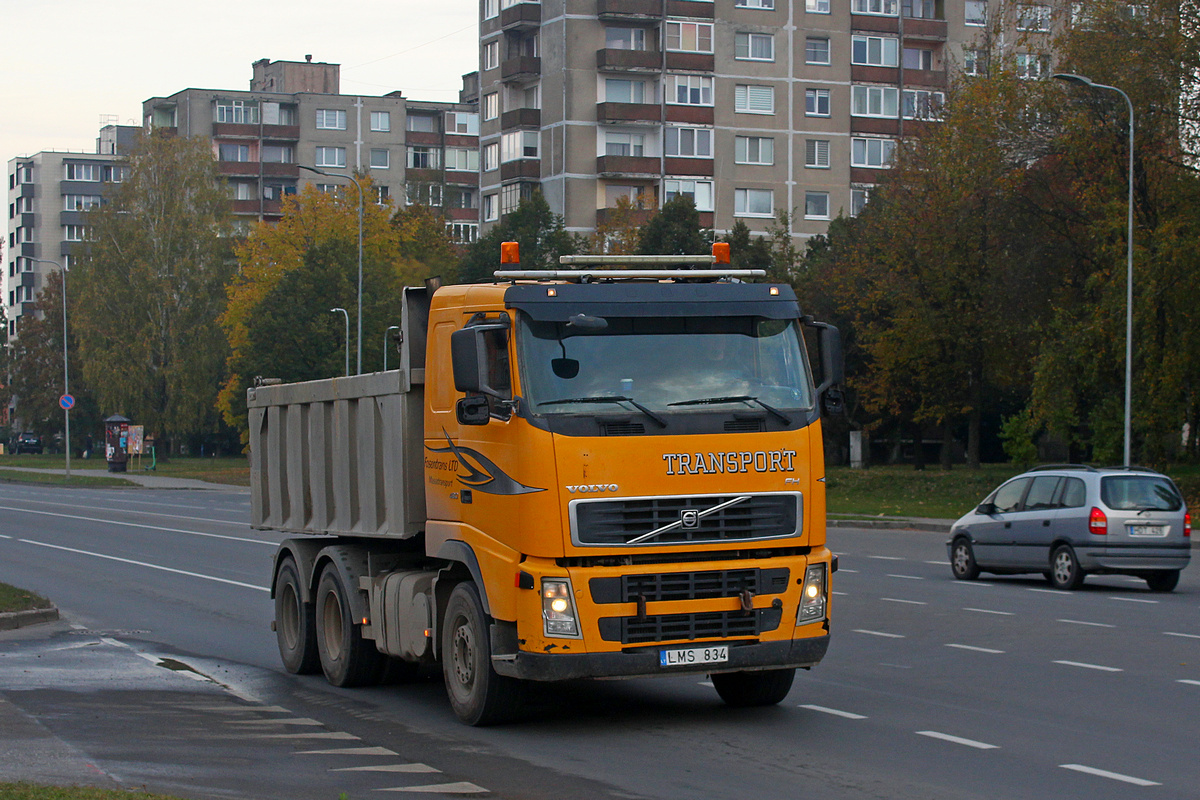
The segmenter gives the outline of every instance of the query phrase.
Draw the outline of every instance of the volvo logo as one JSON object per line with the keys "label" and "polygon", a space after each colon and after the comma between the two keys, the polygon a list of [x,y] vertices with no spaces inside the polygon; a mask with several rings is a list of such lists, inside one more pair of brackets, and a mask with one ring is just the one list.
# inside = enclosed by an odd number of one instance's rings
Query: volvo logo
{"label": "volvo logo", "polygon": [[590,493],[617,492],[620,488],[615,484],[605,484],[601,485],[569,485],[565,487],[569,493]]}
{"label": "volvo logo", "polygon": [[700,520],[698,511],[694,509],[681,510],[680,522],[683,529],[694,529],[699,527]]}

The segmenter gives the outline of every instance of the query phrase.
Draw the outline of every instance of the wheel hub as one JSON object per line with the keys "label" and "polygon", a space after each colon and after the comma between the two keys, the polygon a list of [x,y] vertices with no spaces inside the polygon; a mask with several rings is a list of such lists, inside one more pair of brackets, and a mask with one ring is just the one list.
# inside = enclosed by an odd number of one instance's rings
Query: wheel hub
{"label": "wheel hub", "polygon": [[456,680],[461,686],[470,687],[473,683],[474,676],[475,644],[472,630],[465,624],[460,624],[454,629],[453,642],[453,666]]}

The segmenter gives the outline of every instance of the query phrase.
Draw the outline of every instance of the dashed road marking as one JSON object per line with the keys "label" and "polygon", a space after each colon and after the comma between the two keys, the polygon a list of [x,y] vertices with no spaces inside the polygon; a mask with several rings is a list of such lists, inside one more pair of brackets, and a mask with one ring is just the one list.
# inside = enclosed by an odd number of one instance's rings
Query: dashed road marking
{"label": "dashed road marking", "polygon": [[975,587],[985,587],[990,588],[996,585],[992,583],[968,580],[956,580],[953,585]]}
{"label": "dashed road marking", "polygon": [[321,726],[324,724],[311,718],[278,718],[274,719],[253,719],[235,720],[227,721],[226,724],[233,725],[264,726],[284,725],[299,726]]}
{"label": "dashed road marking", "polygon": [[907,638],[903,635],[897,634],[863,629],[854,629],[853,632],[887,638]]}
{"label": "dashed road marking", "polygon": [[833,591],[832,594],[836,596],[848,596],[847,593],[838,591]]}
{"label": "dashed road marking", "polygon": [[1015,612],[1011,612],[996,610],[967,607],[962,610],[978,613],[982,613],[996,615],[1013,616]]}
{"label": "dashed road marking", "polygon": [[355,747],[318,750],[298,751],[295,755],[337,755],[360,756],[398,756],[396,752],[384,747],[375,746],[373,747]]}
{"label": "dashed road marking", "polygon": [[923,606],[928,604],[927,602],[885,597],[881,597],[881,601],[893,602],[898,603]]}
{"label": "dashed road marking", "polygon": [[439,769],[420,763],[409,763],[407,764],[400,764],[365,766],[334,768],[330,770],[338,772],[351,771],[378,772],[403,773],[419,774],[440,773]]}
{"label": "dashed road marking", "polygon": [[947,567],[950,566],[950,562],[947,561],[932,560],[926,561],[923,563],[930,565]]}
{"label": "dashed road marking", "polygon": [[842,567],[839,567],[838,572],[841,573],[845,573],[858,574],[859,572],[858,570],[850,569]]}
{"label": "dashed road marking", "polygon": [[803,704],[798,707],[848,719],[856,720],[867,719],[866,716],[854,713],[812,704]]}
{"label": "dashed road marking", "polygon": [[983,750],[990,749],[998,749],[999,746],[935,731],[917,731],[916,734],[928,737]]}
{"label": "dashed road marking", "polygon": [[1148,604],[1159,604],[1158,600],[1139,598],[1111,596],[1107,599],[1118,601]]}
{"label": "dashed road marking", "polygon": [[1183,679],[1179,679],[1177,682],[1190,685],[1200,686],[1200,680]]}
{"label": "dashed road marking", "polygon": [[207,538],[212,538],[277,547],[277,544],[273,542],[236,536],[210,533],[184,529],[178,529],[152,525],[117,521],[110,518],[96,518],[4,506],[0,506],[0,510],[4,510],[43,516],[47,516],[121,526],[121,527],[143,529],[185,534]]}
{"label": "dashed road marking", "polygon": [[374,791],[399,792],[433,793],[442,794],[480,794],[489,793],[489,790],[469,782],[455,782],[450,783],[408,787],[381,788]]}
{"label": "dashed road marking", "polygon": [[1200,635],[1184,633],[1174,632],[1164,632],[1164,635],[1185,638],[1200,639]]}
{"label": "dashed road marking", "polygon": [[1083,765],[1075,764],[1061,764],[1060,767],[1065,769],[1127,783],[1143,787],[1158,786],[1160,783]]}
{"label": "dashed road marking", "polygon": [[270,733],[254,734],[246,738],[259,739],[293,739],[302,740],[306,739],[311,740],[319,739],[336,740],[346,740],[361,741],[360,737],[347,732],[333,731],[327,731],[323,732],[299,733],[282,733],[274,734]]}
{"label": "dashed road marking", "polygon": [[925,578],[920,576],[915,576],[899,574],[888,574],[887,577],[895,578],[899,579],[916,580],[925,580]]}
{"label": "dashed road marking", "polygon": [[1006,651],[995,649],[975,646],[952,643],[947,643],[946,647],[984,653],[991,654],[1004,654]]}
{"label": "dashed road marking", "polygon": [[1096,627],[1109,628],[1114,628],[1117,626],[1110,624],[1093,622],[1067,619],[1058,619],[1057,621],[1061,623],[1072,624]]}
{"label": "dashed road marking", "polygon": [[901,561],[906,560],[901,557],[878,555],[871,555],[867,558],[878,560],[895,561]]}
{"label": "dashed road marking", "polygon": [[1120,668],[1092,664],[1065,660],[1056,660],[1052,663],[1107,672],[1123,672],[1124,670]]}
{"label": "dashed road marking", "polygon": [[1054,589],[1037,588],[1029,587],[1027,591],[1039,593],[1051,594],[1064,596],[1068,596],[1072,595],[1072,592],[1062,590]]}

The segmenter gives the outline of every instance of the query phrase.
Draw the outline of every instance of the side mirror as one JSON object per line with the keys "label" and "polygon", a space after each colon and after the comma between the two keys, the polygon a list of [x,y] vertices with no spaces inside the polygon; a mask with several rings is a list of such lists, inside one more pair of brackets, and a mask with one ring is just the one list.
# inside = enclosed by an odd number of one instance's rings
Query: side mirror
{"label": "side mirror", "polygon": [[996,512],[996,507],[994,503],[990,502],[984,502],[977,507],[976,512],[983,515],[990,516],[994,515]]}
{"label": "side mirror", "polygon": [[819,340],[822,362],[823,383],[838,386],[844,383],[844,362],[840,332],[838,328],[826,324],[819,328]]}
{"label": "side mirror", "polygon": [[832,416],[841,415],[844,411],[844,400],[842,391],[835,386],[826,389],[822,397],[823,410],[826,414]]}
{"label": "side mirror", "polygon": [[475,395],[461,398],[456,404],[456,417],[459,424],[476,426],[488,424],[490,418],[489,403],[487,397],[480,395]]}

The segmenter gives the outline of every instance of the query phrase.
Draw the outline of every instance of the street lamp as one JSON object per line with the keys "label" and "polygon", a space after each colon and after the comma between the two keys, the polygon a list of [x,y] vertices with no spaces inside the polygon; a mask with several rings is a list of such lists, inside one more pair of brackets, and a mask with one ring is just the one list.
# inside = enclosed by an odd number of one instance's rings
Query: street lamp
{"label": "street lamp", "polygon": [[1051,77],[1073,84],[1095,89],[1114,91],[1124,98],[1128,112],[1128,189],[1127,212],[1127,256],[1126,329],[1124,420],[1124,466],[1131,466],[1131,422],[1132,370],[1133,302],[1133,252],[1134,192],[1134,113],[1132,101],[1126,93],[1117,87],[1097,83],[1086,77],[1067,73],[1057,73]]}
{"label": "street lamp", "polygon": [[36,263],[50,264],[58,267],[62,280],[63,348],[63,366],[64,372],[63,387],[63,395],[60,402],[64,410],[64,441],[65,463],[65,477],[68,481],[71,477],[70,466],[70,444],[69,407],[71,403],[69,396],[69,380],[67,334],[66,268],[58,262],[53,260],[33,258],[28,258],[29,261]]}
{"label": "street lamp", "polygon": [[393,330],[399,330],[399,326],[393,325],[388,327],[385,331],[383,346],[383,371],[387,372],[388,341],[389,335]]}
{"label": "street lamp", "polygon": [[358,180],[351,175],[344,175],[328,172],[304,165],[296,165],[301,169],[328,177],[337,178],[347,178],[352,181],[358,191],[359,196],[358,213],[358,239],[357,243],[358,257],[357,305],[357,340],[356,345],[357,361],[356,374],[361,374],[362,370],[362,305],[363,283],[363,219],[364,191]]}
{"label": "street lamp", "polygon": [[344,308],[338,307],[329,309],[330,313],[335,313],[339,312],[343,314],[345,318],[345,374],[347,377],[350,375],[349,346],[350,337],[348,312]]}

